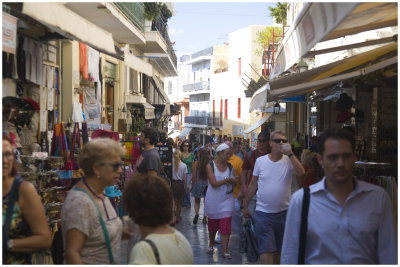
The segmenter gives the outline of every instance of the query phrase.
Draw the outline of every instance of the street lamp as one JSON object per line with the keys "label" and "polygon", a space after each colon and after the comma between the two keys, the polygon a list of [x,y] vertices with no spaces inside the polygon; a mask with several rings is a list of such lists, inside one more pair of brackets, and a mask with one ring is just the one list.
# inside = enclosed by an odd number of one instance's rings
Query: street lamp
{"label": "street lamp", "polygon": [[306,62],[302,60],[297,64],[296,69],[296,70],[298,73],[303,72],[308,70],[308,66]]}
{"label": "street lamp", "polygon": [[280,106],[278,102],[276,102],[273,107],[273,113],[277,115],[278,114],[279,114],[281,106],[280,108]]}

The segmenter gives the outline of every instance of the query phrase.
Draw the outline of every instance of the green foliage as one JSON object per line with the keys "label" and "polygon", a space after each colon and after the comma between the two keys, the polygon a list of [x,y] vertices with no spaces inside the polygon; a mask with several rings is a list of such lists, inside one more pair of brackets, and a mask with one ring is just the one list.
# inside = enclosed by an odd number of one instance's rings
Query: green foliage
{"label": "green foliage", "polygon": [[279,23],[283,23],[285,26],[287,22],[287,4],[286,2],[280,3],[282,2],[278,2],[276,7],[269,7],[270,12],[270,16],[274,17],[276,22]]}
{"label": "green foliage", "polygon": [[[260,47],[256,49],[255,52],[257,55],[261,55],[265,46],[265,49],[269,48],[268,47],[268,43],[273,43],[273,38],[275,43],[279,43],[282,40],[283,30],[281,27],[277,27],[267,26],[264,30],[256,33],[257,37],[256,41],[255,39],[256,44]],[[275,38],[274,39],[273,37],[273,32],[275,36]]]}
{"label": "green foliage", "polygon": [[160,14],[161,14],[164,21],[166,23],[169,18],[172,17],[172,13],[168,8],[166,4],[161,2],[144,2],[145,10],[145,18],[148,20],[153,21],[158,18]]}
{"label": "green foliage", "polygon": [[138,132],[142,131],[144,128],[146,122],[145,122],[144,118],[143,118],[140,116],[138,116],[131,126],[131,131]]}

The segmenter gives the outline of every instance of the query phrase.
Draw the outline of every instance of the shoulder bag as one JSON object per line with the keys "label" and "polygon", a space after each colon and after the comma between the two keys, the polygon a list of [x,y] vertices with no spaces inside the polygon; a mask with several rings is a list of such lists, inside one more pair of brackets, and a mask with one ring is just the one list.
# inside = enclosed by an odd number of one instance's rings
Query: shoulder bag
{"label": "shoulder bag", "polygon": [[151,247],[155,256],[157,263],[157,265],[161,265],[160,256],[159,257],[159,252],[154,242],[153,241],[148,239],[144,239],[143,241],[147,242]]}
{"label": "shoulder bag", "polygon": [[300,234],[299,249],[298,264],[304,264],[305,262],[305,255],[306,239],[307,235],[308,219],[308,215],[310,199],[310,190],[308,186],[307,188],[303,188],[303,195],[302,210],[301,217]]}

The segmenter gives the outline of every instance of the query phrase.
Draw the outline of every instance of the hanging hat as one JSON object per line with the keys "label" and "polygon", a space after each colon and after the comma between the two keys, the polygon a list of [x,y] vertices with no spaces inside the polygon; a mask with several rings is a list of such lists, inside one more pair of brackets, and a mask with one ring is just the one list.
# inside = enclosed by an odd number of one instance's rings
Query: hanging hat
{"label": "hanging hat", "polygon": [[219,152],[230,148],[227,144],[223,143],[217,147],[216,152]]}

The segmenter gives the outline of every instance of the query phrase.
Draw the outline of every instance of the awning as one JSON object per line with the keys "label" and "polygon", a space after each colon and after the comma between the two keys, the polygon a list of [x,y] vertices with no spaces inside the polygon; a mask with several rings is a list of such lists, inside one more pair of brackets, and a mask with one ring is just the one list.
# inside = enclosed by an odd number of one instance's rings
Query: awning
{"label": "awning", "polygon": [[125,52],[124,58],[124,62],[126,66],[135,70],[135,71],[143,73],[151,77],[152,75],[153,77],[153,69],[152,65],[148,63],[129,53]]}
{"label": "awning", "polygon": [[157,89],[157,90],[161,95],[165,102],[165,103],[170,104],[170,101],[164,90],[164,88],[162,87],[160,82],[157,77],[153,76],[155,77],[151,77],[151,81],[152,80],[154,84]]}
{"label": "awning", "polygon": [[265,113],[265,116],[263,117],[254,124],[244,131],[245,134],[249,134],[251,132],[255,130],[262,125],[271,117],[272,113]]}
{"label": "awning", "polygon": [[306,3],[290,31],[286,35],[277,53],[275,64],[270,76],[270,80],[287,70],[300,60],[307,52],[319,42],[337,38],[370,30],[391,26],[396,26],[398,18],[398,5],[396,2],[352,3],[341,2],[336,3],[332,2],[323,2],[319,3]]}
{"label": "awning", "polygon": [[[397,63],[397,49],[398,44],[396,42],[360,54],[332,63],[300,73],[296,73],[272,80],[266,85],[262,87],[254,93],[253,97],[250,103],[250,107],[249,111],[260,110],[272,105],[274,101],[308,92],[317,90],[340,81],[367,74],[366,71],[371,72],[377,70],[376,67],[380,69],[393,64]],[[384,61],[380,64],[374,64],[375,68],[370,67],[364,68],[360,67],[367,63],[379,60],[382,57],[389,57],[389,61]],[[359,67],[357,71],[351,71],[355,69]],[[338,74],[343,73],[342,76]]]}
{"label": "awning", "polygon": [[187,135],[191,132],[192,128],[190,127],[185,127],[179,135],[178,138],[182,138],[180,139],[186,138]]}
{"label": "awning", "polygon": [[143,103],[144,108],[145,112],[145,117],[146,121],[148,119],[155,119],[155,107],[154,107],[150,104],[146,102],[147,103]]}
{"label": "awning", "polygon": [[24,2],[23,4],[22,13],[33,18],[53,30],[69,39],[76,40],[86,44],[99,51],[114,55],[116,54],[112,34],[102,29],[74,12],[66,7],[61,3],[54,3],[48,2],[44,3],[40,2]]}
{"label": "awning", "polygon": [[174,138],[173,139],[179,136],[181,133],[180,131],[175,131],[167,136],[170,138]]}

